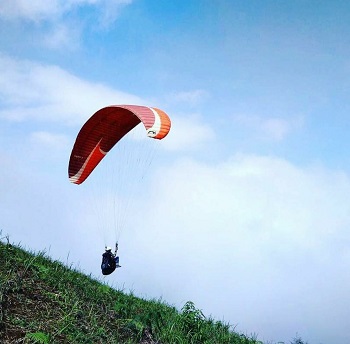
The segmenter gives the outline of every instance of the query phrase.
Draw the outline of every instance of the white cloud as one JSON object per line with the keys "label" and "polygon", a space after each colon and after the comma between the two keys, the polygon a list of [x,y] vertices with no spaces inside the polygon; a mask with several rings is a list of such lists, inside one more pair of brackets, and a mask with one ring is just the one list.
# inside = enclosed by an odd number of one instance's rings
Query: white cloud
{"label": "white cloud", "polygon": [[255,116],[239,115],[234,117],[234,121],[238,124],[241,125],[251,131],[256,138],[260,139],[264,139],[276,141],[280,141],[287,137],[291,132],[299,128],[303,125],[303,120],[301,117],[287,118],[289,119],[274,117],[267,117]]}
{"label": "white cloud", "polygon": [[56,0],[49,1],[43,0],[35,0],[31,1],[21,0],[2,0],[0,7],[0,16],[7,19],[16,19],[21,18],[32,21],[41,21],[41,20],[54,17],[62,13],[64,7],[61,5],[62,1]]}
{"label": "white cloud", "polygon": [[146,104],[145,101],[136,96],[112,89],[102,84],[98,84],[83,80],[54,65],[47,65],[26,61],[18,61],[5,56],[0,56],[0,95],[3,105],[0,109],[0,117],[18,121],[30,119],[34,119],[42,121],[55,121],[70,124],[80,123],[85,120],[93,114],[91,111],[96,111],[102,107],[113,104],[130,103]]}
{"label": "white cloud", "polygon": [[186,117],[182,116],[171,115],[172,124],[171,127],[171,131],[162,144],[166,149],[171,150],[176,150],[191,151],[199,149],[205,144],[209,142],[214,139],[215,133],[213,129],[209,126],[201,122],[200,117],[192,115]]}
{"label": "white cloud", "polygon": [[101,2],[101,12],[100,25],[103,27],[107,27],[116,20],[120,12],[121,7],[131,4],[133,0],[104,0],[102,1]]}
{"label": "white cloud", "polygon": [[[35,46],[42,45],[46,48],[56,50],[68,50],[75,49],[80,46],[82,32],[86,29],[86,25],[91,22],[95,22],[94,29],[104,29],[109,28],[118,17],[120,13],[121,8],[132,3],[132,0],[52,0],[48,1],[44,0],[34,0],[30,1],[22,0],[4,0],[0,2],[0,19],[11,21],[24,22],[35,25],[25,27],[25,32],[31,32],[31,37],[35,36],[36,38],[33,43]],[[91,10],[89,16],[85,17],[88,10]],[[78,10],[84,8],[83,12]]]}
{"label": "white cloud", "polygon": [[168,98],[170,102],[183,103],[187,104],[191,106],[194,106],[198,104],[204,100],[208,98],[209,94],[207,91],[199,89],[196,90],[179,92],[177,93],[173,93],[168,96]]}
{"label": "white cloud", "polygon": [[48,132],[43,131],[39,131],[37,132],[33,132],[31,135],[31,139],[33,142],[48,145],[57,149],[64,147],[65,147],[70,143],[67,137],[67,136],[60,134],[56,134]]}
{"label": "white cloud", "polygon": [[125,5],[130,4],[133,0],[49,0],[51,1],[43,0],[34,0],[30,1],[22,0],[2,0],[0,7],[0,17],[7,19],[22,19],[35,22],[46,21],[55,21],[60,18],[65,13],[75,8],[83,6],[94,6],[101,12],[103,17],[111,22],[111,21],[115,20],[119,7]]}
{"label": "white cloud", "polygon": [[[350,278],[347,272],[350,267],[350,237],[348,230],[350,223],[350,177],[342,172],[328,170],[318,167],[300,168],[282,159],[270,157],[238,156],[231,160],[215,166],[206,165],[189,160],[180,161],[159,171],[152,189],[157,190],[156,199],[147,198],[147,208],[141,213],[146,215],[138,225],[137,235],[133,236],[134,251],[141,253],[131,259],[134,265],[146,253],[148,266],[154,267],[149,276],[142,274],[142,289],[154,296],[162,295],[167,301],[181,304],[189,298],[206,311],[235,324],[239,323],[238,330],[258,333],[260,338],[268,340],[291,340],[297,332],[313,342],[333,342],[330,333],[339,333],[340,339],[346,331],[350,305],[348,294]],[[149,247],[157,249],[150,254]],[[329,319],[340,319],[336,323]]]}
{"label": "white cloud", "polygon": [[41,41],[45,47],[55,50],[65,48],[69,50],[74,50],[78,48],[80,44],[81,27],[78,23],[70,24],[65,23],[61,23],[51,27],[51,28],[37,36],[41,39]]}

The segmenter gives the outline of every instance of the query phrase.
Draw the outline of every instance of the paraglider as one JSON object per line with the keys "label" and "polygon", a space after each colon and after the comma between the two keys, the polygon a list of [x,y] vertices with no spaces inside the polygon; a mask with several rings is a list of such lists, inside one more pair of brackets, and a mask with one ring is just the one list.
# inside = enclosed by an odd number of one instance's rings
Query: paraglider
{"label": "paraglider", "polygon": [[118,243],[116,243],[115,251],[113,254],[111,250],[111,247],[107,247],[106,246],[105,251],[102,255],[102,261],[101,266],[102,274],[104,275],[108,275],[112,273],[116,268],[120,268],[119,261],[119,256],[117,256],[118,247]]}
{"label": "paraglider", "polygon": [[142,122],[147,132],[148,137],[161,140],[167,135],[170,129],[171,125],[170,119],[167,114],[160,109],[134,105],[121,105],[119,106],[110,106],[103,108],[95,113],[84,125],[79,132],[70,157],[68,172],[70,181],[76,184],[80,184],[84,182],[95,168],[116,143],[132,130],[136,126]]}
{"label": "paraglider", "polygon": [[[69,162],[68,171],[69,180],[73,183],[78,185],[84,183],[106,155],[113,147],[117,150],[123,137],[128,137],[135,127],[142,123],[145,130],[145,136],[152,139],[161,140],[166,137],[170,130],[171,124],[169,116],[163,111],[157,108],[135,105],[112,105],[101,109],[91,116],[82,127],[78,134],[71,153]],[[119,258],[117,254],[118,245],[116,245],[116,250],[114,254],[111,251],[110,247],[106,247],[101,266],[102,272],[105,275],[111,274],[119,266]],[[126,151],[127,159],[116,161],[117,164],[124,165],[128,170],[129,156],[131,152]],[[127,180],[115,180],[115,183],[126,184]],[[128,175],[136,170],[131,168],[124,174]],[[130,189],[123,192],[129,193]]]}

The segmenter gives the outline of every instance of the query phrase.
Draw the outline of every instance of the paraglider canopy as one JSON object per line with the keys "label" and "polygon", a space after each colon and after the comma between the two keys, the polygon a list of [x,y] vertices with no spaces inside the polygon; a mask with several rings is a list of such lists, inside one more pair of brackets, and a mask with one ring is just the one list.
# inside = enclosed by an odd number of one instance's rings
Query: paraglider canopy
{"label": "paraglider canopy", "polygon": [[146,135],[153,139],[163,139],[169,132],[171,125],[170,119],[166,113],[159,109],[144,106],[132,105],[113,105],[98,110],[82,127],[76,139],[70,158],[68,170],[69,178],[72,183],[79,184],[83,183],[103,158],[114,146],[119,141],[137,125],[142,122],[146,130]]}

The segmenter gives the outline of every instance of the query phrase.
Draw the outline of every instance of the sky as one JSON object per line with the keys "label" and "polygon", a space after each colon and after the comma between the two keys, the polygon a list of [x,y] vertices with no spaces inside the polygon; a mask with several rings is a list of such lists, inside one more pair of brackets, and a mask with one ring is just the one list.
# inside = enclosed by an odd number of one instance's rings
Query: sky
{"label": "sky", "polygon": [[[0,0],[0,223],[1,235],[29,250],[41,251],[117,288],[147,299],[160,299],[180,309],[190,299],[208,317],[230,323],[239,332],[255,336],[266,342],[290,342],[297,334],[311,344],[341,344],[350,342],[348,327],[350,315],[350,141],[349,137],[350,49],[350,2],[340,0],[276,1],[264,0],[183,0],[171,1],[145,0]],[[142,156],[152,149],[156,151],[147,168],[138,176],[138,167],[127,163],[118,155],[123,150],[129,155],[129,146],[138,146],[139,139],[115,147],[91,176],[91,182],[79,186],[69,183],[67,171],[70,154],[77,134],[86,120],[103,106],[134,104],[161,108],[172,118],[172,129],[166,138],[153,144],[140,143]],[[101,278],[100,259],[106,243],[113,245],[114,235],[118,237],[121,268],[108,277]],[[124,217],[124,225],[108,227],[103,221],[112,222],[113,209],[99,217],[112,204],[118,204],[117,219]],[[99,173],[113,174],[109,168],[115,163],[123,182],[111,182]]]}

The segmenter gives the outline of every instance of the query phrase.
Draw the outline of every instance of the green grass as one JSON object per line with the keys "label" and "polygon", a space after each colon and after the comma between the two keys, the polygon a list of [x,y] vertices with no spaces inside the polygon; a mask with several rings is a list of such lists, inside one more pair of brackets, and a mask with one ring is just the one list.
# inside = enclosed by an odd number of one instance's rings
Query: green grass
{"label": "green grass", "polygon": [[254,338],[235,332],[230,325],[208,318],[191,302],[187,302],[180,311],[160,300],[146,300],[114,289],[96,280],[47,257],[45,253],[31,253],[9,243],[0,242],[0,343],[80,343],[96,343],[188,344],[254,344],[263,343]]}

